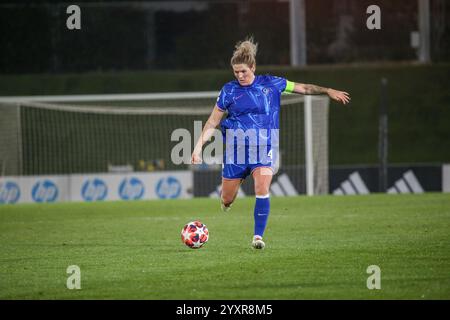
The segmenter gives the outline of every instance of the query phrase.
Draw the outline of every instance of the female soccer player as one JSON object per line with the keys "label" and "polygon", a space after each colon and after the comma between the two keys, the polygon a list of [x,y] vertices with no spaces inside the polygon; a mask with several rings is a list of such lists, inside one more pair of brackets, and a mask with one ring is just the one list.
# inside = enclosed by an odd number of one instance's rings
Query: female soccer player
{"label": "female soccer player", "polygon": [[[277,130],[279,126],[280,96],[282,92],[294,93],[308,95],[327,94],[331,99],[346,104],[350,101],[349,93],[310,84],[295,83],[282,78],[269,75],[255,75],[257,46],[252,38],[237,43],[231,61],[231,65],[236,79],[224,85],[220,93],[215,106],[203,129],[202,134],[197,143],[192,154],[191,161],[194,164],[200,163],[203,144],[211,138],[213,130],[220,122],[226,143],[222,173],[221,207],[226,212],[230,210],[231,205],[235,199],[241,184],[248,175],[253,175],[256,199],[254,210],[254,234],[252,245],[255,249],[262,249],[266,246],[262,239],[270,210],[269,191],[273,173],[275,161],[272,157],[271,138],[270,130]],[[257,139],[256,143],[245,138],[253,135],[244,135],[244,140],[235,143],[235,137],[239,136],[237,132],[256,133],[254,137],[261,138],[262,142]],[[260,154],[267,155],[266,161],[261,160]],[[226,111],[228,114],[225,120],[221,122],[223,116]],[[232,138],[228,139],[231,133]]]}

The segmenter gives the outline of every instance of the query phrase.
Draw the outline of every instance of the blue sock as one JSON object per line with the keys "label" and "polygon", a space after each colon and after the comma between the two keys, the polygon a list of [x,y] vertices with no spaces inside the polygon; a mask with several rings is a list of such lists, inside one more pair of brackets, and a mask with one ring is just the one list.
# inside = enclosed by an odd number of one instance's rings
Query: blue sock
{"label": "blue sock", "polygon": [[270,210],[270,201],[269,194],[268,194],[264,196],[256,196],[256,200],[254,212],[254,218],[255,222],[254,235],[258,235],[262,237],[266,226]]}

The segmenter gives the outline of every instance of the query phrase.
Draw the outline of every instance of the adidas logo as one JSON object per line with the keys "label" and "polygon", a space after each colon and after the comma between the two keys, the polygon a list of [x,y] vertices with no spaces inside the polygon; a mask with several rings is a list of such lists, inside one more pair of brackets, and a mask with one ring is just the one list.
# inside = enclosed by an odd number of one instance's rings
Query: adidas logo
{"label": "adidas logo", "polygon": [[391,194],[402,193],[423,193],[424,191],[416,176],[414,174],[412,170],[410,170],[403,174],[403,177],[396,181],[392,187],[387,190],[387,193]]}
{"label": "adidas logo", "polygon": [[[402,178],[396,181],[392,187],[387,190],[387,193],[391,194],[402,193],[421,193],[425,192],[417,178],[414,174],[412,170],[409,170],[403,174]],[[353,172],[348,179],[341,183],[340,187],[339,187],[333,191],[333,195],[346,195],[365,194],[369,194],[370,192],[361,177],[358,172]]]}
{"label": "adidas logo", "polygon": [[[299,194],[286,173],[284,173],[278,177],[277,181],[272,183],[270,188],[270,192],[269,192],[271,196],[295,196]],[[220,196],[221,186],[222,185],[218,185],[214,191],[209,194],[209,197],[216,198]],[[240,186],[238,192],[237,197],[245,197],[246,195]]]}
{"label": "adidas logo", "polygon": [[340,187],[339,187],[333,191],[333,195],[347,195],[364,194],[368,194],[370,193],[367,187],[358,172],[352,172],[354,173],[350,174],[349,179],[341,183]]}
{"label": "adidas logo", "polygon": [[286,173],[284,173],[278,177],[277,181],[272,183],[270,189],[270,195],[273,196],[294,196],[298,195],[298,193],[291,181]]}

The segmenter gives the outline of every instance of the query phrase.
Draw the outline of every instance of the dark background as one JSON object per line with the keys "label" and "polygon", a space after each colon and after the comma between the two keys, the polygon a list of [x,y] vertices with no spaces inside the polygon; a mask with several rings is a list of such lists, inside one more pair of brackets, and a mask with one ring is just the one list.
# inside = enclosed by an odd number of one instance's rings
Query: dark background
{"label": "dark background", "polygon": [[[25,1],[3,2],[0,6],[0,73],[67,73],[92,71],[202,69],[228,67],[231,53],[236,41],[252,34],[260,44],[258,65],[289,65],[290,59],[289,36],[289,5],[287,1],[265,0],[223,1],[104,1],[53,2]],[[410,33],[417,29],[417,1],[405,0],[390,1],[386,0],[370,1],[362,0],[306,0],[307,59],[309,64],[320,64],[381,61],[403,61],[416,59],[416,50],[410,46]],[[431,0],[431,54],[433,62],[450,61],[450,29],[446,19],[450,14],[450,4],[444,0]],[[371,3],[380,6],[382,14],[382,30],[368,30],[366,26],[366,9]],[[65,10],[72,3],[81,7],[81,30],[70,30],[65,26],[68,15]]]}

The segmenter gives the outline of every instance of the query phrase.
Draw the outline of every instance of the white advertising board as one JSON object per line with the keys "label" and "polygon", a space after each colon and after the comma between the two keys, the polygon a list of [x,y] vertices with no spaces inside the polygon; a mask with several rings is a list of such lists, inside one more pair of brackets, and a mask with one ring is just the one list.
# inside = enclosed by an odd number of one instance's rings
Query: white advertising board
{"label": "white advertising board", "polygon": [[51,176],[0,177],[0,203],[32,203],[72,201],[88,202],[95,201],[134,200],[165,199],[181,199],[192,198],[193,176],[192,171],[164,171],[166,172],[117,174],[86,174]]}

